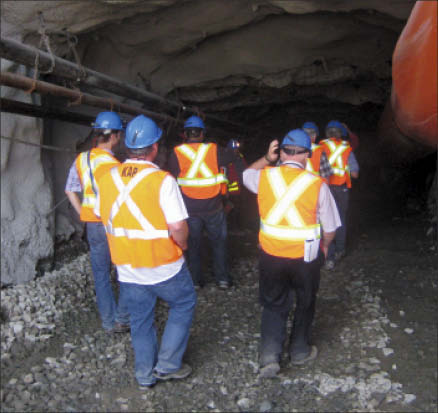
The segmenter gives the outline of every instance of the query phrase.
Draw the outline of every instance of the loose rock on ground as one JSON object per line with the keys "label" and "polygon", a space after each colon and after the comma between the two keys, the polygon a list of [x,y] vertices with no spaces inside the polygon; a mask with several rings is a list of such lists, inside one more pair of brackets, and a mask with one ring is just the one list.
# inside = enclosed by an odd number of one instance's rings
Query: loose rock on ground
{"label": "loose rock on ground", "polygon": [[[254,232],[244,231],[231,236],[232,251],[240,250],[231,256],[234,287],[224,291],[216,287],[211,274],[207,274],[207,286],[198,293],[198,304],[185,361],[193,367],[193,374],[185,380],[160,383],[147,392],[139,390],[133,375],[133,354],[129,334],[107,335],[101,328],[96,309],[88,254],[82,254],[59,269],[27,284],[1,290],[2,319],[1,330],[1,391],[2,411],[263,411],[436,411],[436,306],[436,281],[432,269],[437,257],[420,244],[415,253],[422,255],[422,268],[396,248],[385,250],[383,240],[371,232],[359,238],[355,247],[333,272],[323,272],[313,332],[313,342],[318,346],[319,357],[307,366],[293,368],[284,356],[278,378],[261,380],[258,375],[258,359],[259,327],[261,310],[258,300],[257,240]],[[167,305],[159,301],[156,316],[159,333],[164,328]],[[399,276],[400,269],[406,274],[415,273],[415,284]]]}

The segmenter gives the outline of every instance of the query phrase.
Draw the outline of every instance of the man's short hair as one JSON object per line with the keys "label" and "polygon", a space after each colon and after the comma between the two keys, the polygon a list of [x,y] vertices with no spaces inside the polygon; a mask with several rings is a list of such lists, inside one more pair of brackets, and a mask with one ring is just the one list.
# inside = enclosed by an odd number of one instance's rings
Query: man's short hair
{"label": "man's short hair", "polygon": [[94,129],[93,135],[92,137],[96,144],[105,143],[109,142],[110,138],[112,134],[116,134],[120,131],[119,130],[113,129]]}
{"label": "man's short hair", "polygon": [[184,129],[184,130],[185,133],[187,138],[200,138],[203,131],[203,129],[202,128],[191,127],[189,128]]}
{"label": "man's short hair", "polygon": [[280,148],[288,155],[293,155],[305,153],[310,151],[309,150],[303,147],[292,145],[285,145]]}
{"label": "man's short hair", "polygon": [[143,148],[127,148],[127,151],[128,157],[138,157],[145,156],[149,155],[152,151],[153,149],[153,145],[148,146]]}

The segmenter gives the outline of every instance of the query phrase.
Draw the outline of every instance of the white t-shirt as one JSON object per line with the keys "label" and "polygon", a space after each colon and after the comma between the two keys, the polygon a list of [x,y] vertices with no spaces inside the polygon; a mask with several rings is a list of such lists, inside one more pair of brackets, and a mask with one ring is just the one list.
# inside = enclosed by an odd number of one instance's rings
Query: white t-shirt
{"label": "white t-shirt", "polygon": [[[342,225],[336,203],[326,183],[321,184],[318,200],[317,215],[317,220],[321,223],[322,227],[325,232],[332,232]],[[258,189],[260,178],[260,174],[261,170],[251,169],[246,169],[243,173],[243,182],[247,189],[256,194],[258,193]],[[284,164],[289,167],[303,169],[303,167],[298,163],[289,161]]]}
{"label": "white t-shirt", "polygon": [[[118,277],[119,281],[123,282],[147,285],[151,285],[160,283],[169,279],[179,272],[184,262],[184,256],[172,263],[152,268],[141,267],[139,268],[134,268],[129,264],[117,266]],[[166,222],[170,224],[184,220],[188,218],[188,214],[178,185],[174,177],[169,174],[164,179],[161,186],[159,200],[160,206],[164,214]],[[159,167],[151,162],[131,159],[127,159],[124,163],[133,163],[150,164],[157,168]]]}

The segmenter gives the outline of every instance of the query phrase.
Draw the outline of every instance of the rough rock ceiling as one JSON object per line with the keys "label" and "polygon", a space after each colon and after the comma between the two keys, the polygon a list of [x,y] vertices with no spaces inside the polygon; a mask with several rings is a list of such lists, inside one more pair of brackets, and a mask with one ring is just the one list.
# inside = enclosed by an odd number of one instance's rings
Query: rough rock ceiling
{"label": "rough rock ceiling", "polygon": [[238,109],[249,109],[260,115],[260,107],[284,105],[311,112],[314,104],[346,104],[356,107],[370,103],[382,108],[389,94],[391,74],[391,58],[394,45],[415,2],[404,0],[304,0],[244,0],[238,1],[210,0],[178,0],[122,1],[101,0],[92,2],[74,1],[1,1],[2,35],[24,38],[27,42],[38,44],[39,13],[41,11],[56,54],[68,56],[65,39],[58,32],[65,30],[77,35],[79,40],[78,47],[83,64],[96,70],[121,78],[158,93],[176,98],[207,111],[230,111]]}

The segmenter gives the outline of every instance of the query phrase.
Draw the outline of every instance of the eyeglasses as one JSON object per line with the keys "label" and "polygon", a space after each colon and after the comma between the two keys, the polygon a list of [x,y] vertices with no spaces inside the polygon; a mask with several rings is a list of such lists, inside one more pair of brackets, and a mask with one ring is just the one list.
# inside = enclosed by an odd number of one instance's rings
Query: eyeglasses
{"label": "eyeglasses", "polygon": [[289,149],[285,147],[282,147],[281,150],[285,152],[288,155],[295,155],[299,154],[308,153],[309,151],[305,149],[300,151],[298,151],[294,149]]}

